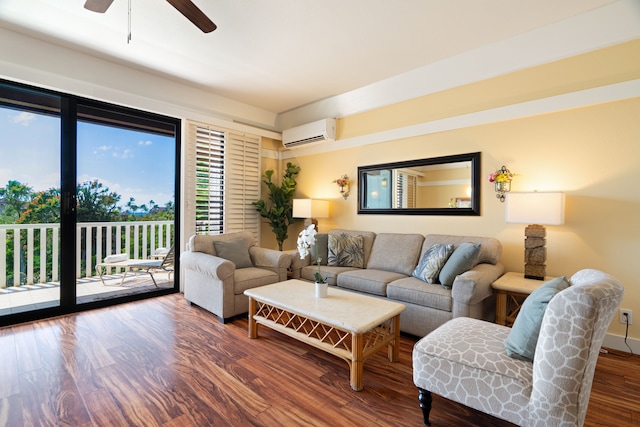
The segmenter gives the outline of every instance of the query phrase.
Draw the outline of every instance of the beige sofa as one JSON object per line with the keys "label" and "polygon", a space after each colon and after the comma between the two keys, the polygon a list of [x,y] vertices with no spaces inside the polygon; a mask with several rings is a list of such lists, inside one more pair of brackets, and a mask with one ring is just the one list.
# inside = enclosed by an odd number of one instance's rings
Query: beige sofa
{"label": "beige sofa", "polygon": [[[277,282],[287,280],[287,272],[292,257],[280,251],[258,247],[252,234],[248,232],[238,232],[219,235],[192,235],[187,245],[187,250],[181,254],[181,268],[183,272],[185,298],[189,303],[193,303],[215,314],[223,323],[238,315],[248,312],[248,298],[243,294],[244,290]],[[216,251],[214,242],[237,242],[240,238],[244,242],[243,248],[248,252],[250,260],[248,267],[236,268],[236,264],[230,260],[219,257]]]}
{"label": "beige sofa", "polygon": [[[320,269],[329,284],[343,289],[389,299],[403,304],[407,307],[401,316],[401,331],[416,336],[423,336],[453,318],[462,316],[493,321],[495,317],[495,301],[491,284],[504,273],[504,267],[499,263],[502,247],[497,239],[485,237],[442,235],[432,234],[424,236],[419,234],[384,233],[376,234],[372,232],[336,229],[327,234],[345,234],[355,236],[362,236],[365,268],[342,267],[322,265]],[[424,252],[435,244],[453,244],[456,249],[463,242],[481,244],[477,264],[467,271],[456,276],[450,289],[438,284],[430,284],[411,276]],[[292,277],[312,281],[318,266],[310,264],[310,256],[302,259],[295,253],[291,253]]]}

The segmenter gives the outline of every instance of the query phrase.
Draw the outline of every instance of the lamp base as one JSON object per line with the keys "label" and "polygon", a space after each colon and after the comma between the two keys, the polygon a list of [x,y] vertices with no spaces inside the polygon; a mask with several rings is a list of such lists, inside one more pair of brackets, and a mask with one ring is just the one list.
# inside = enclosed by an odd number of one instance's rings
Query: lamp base
{"label": "lamp base", "polygon": [[528,225],[525,230],[525,267],[525,278],[539,280],[544,280],[546,273],[546,246],[545,248],[546,240],[546,231],[544,227],[540,225]]}

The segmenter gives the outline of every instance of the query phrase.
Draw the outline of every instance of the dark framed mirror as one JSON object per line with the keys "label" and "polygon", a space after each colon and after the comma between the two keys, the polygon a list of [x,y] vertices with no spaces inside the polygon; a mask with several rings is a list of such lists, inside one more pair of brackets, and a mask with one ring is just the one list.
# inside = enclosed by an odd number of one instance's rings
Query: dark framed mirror
{"label": "dark framed mirror", "polygon": [[480,152],[389,163],[358,167],[358,214],[465,215],[469,216],[480,215]]}

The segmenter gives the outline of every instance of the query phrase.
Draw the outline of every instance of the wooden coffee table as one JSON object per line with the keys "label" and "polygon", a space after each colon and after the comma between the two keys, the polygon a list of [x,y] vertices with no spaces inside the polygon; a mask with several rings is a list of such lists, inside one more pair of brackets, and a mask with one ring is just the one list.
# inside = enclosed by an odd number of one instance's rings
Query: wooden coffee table
{"label": "wooden coffee table", "polygon": [[365,360],[385,346],[388,346],[388,357],[391,362],[399,361],[399,343],[400,313],[406,308],[403,304],[346,291],[329,286],[327,298],[316,298],[313,283],[294,279],[243,291],[249,298],[249,315],[248,330],[249,338],[258,338],[258,323],[344,359],[350,365],[350,384],[353,390],[360,391],[363,387],[363,365]]}

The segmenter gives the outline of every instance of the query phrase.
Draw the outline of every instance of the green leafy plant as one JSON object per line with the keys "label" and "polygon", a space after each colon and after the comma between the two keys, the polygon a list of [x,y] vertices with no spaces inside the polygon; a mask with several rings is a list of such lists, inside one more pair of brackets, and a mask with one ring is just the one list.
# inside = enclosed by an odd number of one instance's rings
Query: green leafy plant
{"label": "green leafy plant", "polygon": [[256,209],[262,217],[268,219],[270,225],[275,235],[279,250],[282,250],[283,243],[288,237],[288,229],[289,225],[300,220],[292,217],[293,201],[295,190],[297,183],[295,179],[298,175],[300,171],[300,167],[289,162],[286,166],[280,186],[272,181],[274,170],[269,170],[265,171],[262,177],[262,182],[266,185],[269,192],[268,203],[263,199],[253,202]]}

